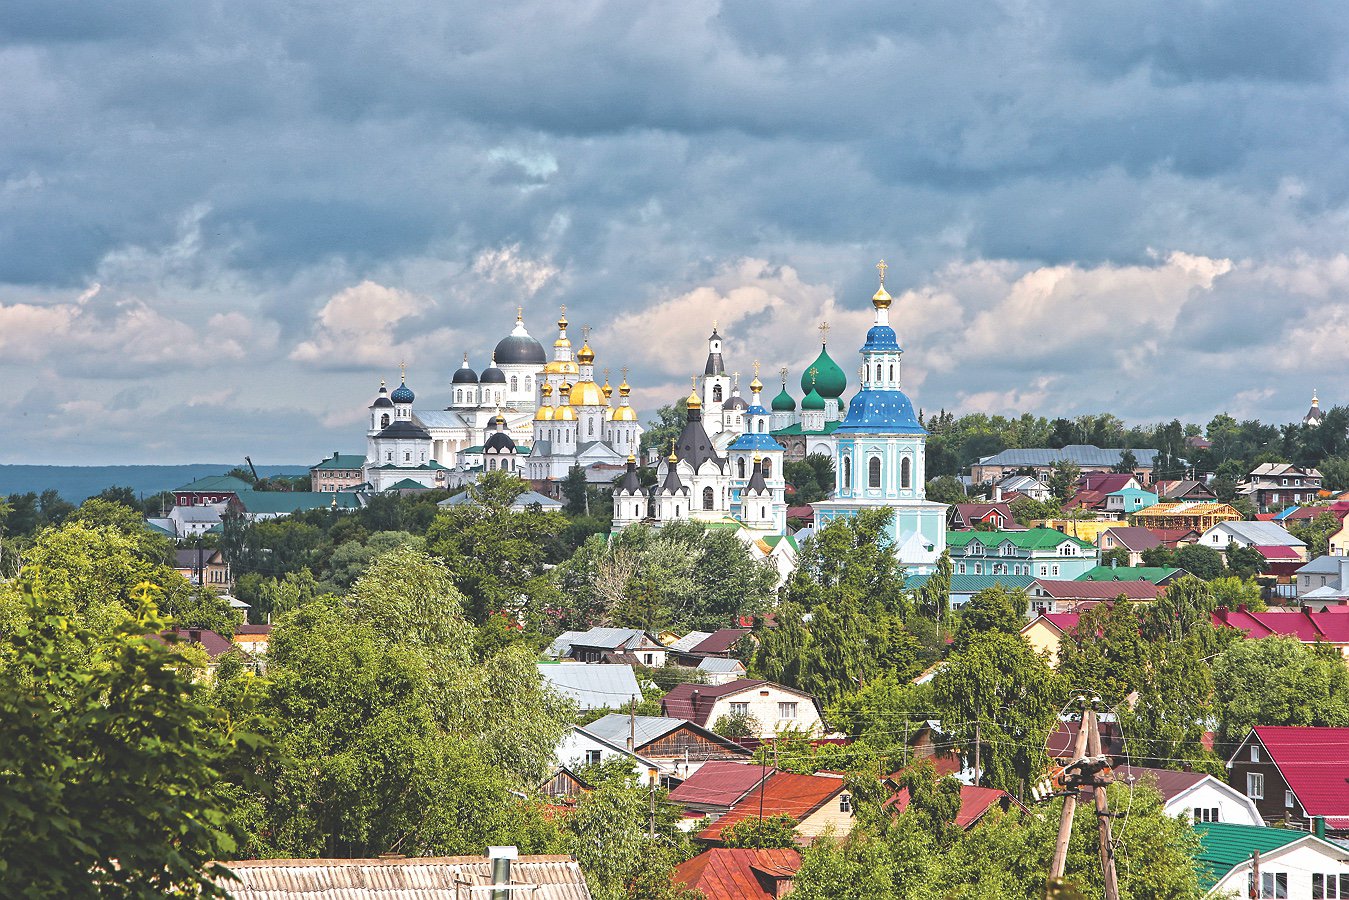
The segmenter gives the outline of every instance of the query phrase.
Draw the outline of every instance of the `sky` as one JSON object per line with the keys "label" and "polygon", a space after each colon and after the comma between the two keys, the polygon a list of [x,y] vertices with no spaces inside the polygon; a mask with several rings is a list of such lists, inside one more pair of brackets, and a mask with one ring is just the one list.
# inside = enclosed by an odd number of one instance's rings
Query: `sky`
{"label": "sky", "polygon": [[757,358],[773,391],[786,365],[795,388],[828,320],[831,355],[854,373],[882,257],[905,358],[905,387],[920,409],[1055,416],[1111,411],[1130,422],[1206,421],[1219,411],[1281,423],[1301,418],[1315,388],[1326,406],[1349,402],[1348,20],[1340,3],[1192,0],[1062,3],[1045,0],[567,2],[347,2],[6,0],[0,19],[0,432],[0,463],[117,464],[236,460],[310,464],[335,451],[363,452],[365,407],[404,360],[420,406],[442,408],[464,352],[480,370],[522,306],[528,328],[550,348],[559,304],[574,326],[589,325],[598,368],[628,366],[635,405],[647,413],[683,394],[702,366],[713,319],[726,339],[728,364],[748,381]]}

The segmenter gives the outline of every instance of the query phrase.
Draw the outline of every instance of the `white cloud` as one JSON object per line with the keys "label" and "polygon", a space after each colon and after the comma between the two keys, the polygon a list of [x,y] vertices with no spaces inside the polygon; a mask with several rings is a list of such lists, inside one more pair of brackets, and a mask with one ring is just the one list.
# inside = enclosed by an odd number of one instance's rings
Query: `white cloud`
{"label": "white cloud", "polygon": [[546,261],[531,259],[523,255],[519,243],[493,250],[483,250],[475,259],[472,271],[492,282],[508,281],[519,283],[531,297],[560,274],[560,270]]}
{"label": "white cloud", "polygon": [[373,368],[380,367],[388,369],[402,362],[416,362],[420,354],[433,354],[449,342],[454,333],[451,329],[437,329],[407,337],[397,335],[401,323],[413,322],[431,310],[435,304],[430,298],[367,280],[334,294],[316,314],[313,337],[296,345],[290,354],[290,359],[328,369]]}

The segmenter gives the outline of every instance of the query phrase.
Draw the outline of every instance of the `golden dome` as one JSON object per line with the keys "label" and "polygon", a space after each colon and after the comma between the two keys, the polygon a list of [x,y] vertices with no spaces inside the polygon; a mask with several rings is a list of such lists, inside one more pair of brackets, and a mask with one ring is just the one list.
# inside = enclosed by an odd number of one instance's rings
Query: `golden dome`
{"label": "golden dome", "polygon": [[613,389],[610,385],[607,376],[606,381],[601,389],[605,396],[606,400],[612,397]]}
{"label": "golden dome", "polygon": [[632,406],[620,406],[613,410],[611,418],[612,421],[629,422],[638,422],[638,417],[636,411]]}
{"label": "golden dome", "polygon": [[578,352],[576,358],[580,364],[592,364],[595,356],[593,351],[590,347],[587,340]]}
{"label": "golden dome", "polygon": [[580,381],[570,390],[570,405],[574,407],[579,406],[607,406],[607,401],[600,387],[594,381]]}
{"label": "golden dome", "polygon": [[568,360],[553,360],[546,364],[544,374],[569,375],[579,375],[579,369],[575,362]]}
{"label": "golden dome", "polygon": [[686,402],[686,407],[689,409],[701,409],[702,404],[695,388],[690,394]]}
{"label": "golden dome", "polygon": [[565,314],[565,306],[562,306],[558,321],[557,322],[557,327],[561,330],[565,330],[569,323]]}
{"label": "golden dome", "polygon": [[675,446],[676,442],[673,438],[671,441],[671,449],[669,455],[666,460],[672,464],[678,463],[678,457],[675,450]]}
{"label": "golden dome", "polygon": [[570,348],[571,344],[570,340],[565,337],[560,337],[552,344],[556,348]]}
{"label": "golden dome", "polygon": [[876,309],[887,309],[891,306],[892,300],[891,296],[885,289],[882,285],[873,296],[872,301]]}
{"label": "golden dome", "polygon": [[575,413],[570,406],[563,405],[556,408],[554,415],[554,421],[576,421],[576,417]]}
{"label": "golden dome", "polygon": [[546,398],[551,397],[553,390],[551,383],[544,381],[540,386],[542,396]]}
{"label": "golden dome", "polygon": [[761,392],[764,386],[760,379],[756,376],[750,384],[751,391],[755,393]]}
{"label": "golden dome", "polygon": [[629,395],[631,391],[631,386],[627,383],[626,378],[619,384],[618,390],[621,396],[625,397]]}
{"label": "golden dome", "polygon": [[534,421],[552,421],[554,417],[554,407],[548,404],[544,404],[539,406],[534,417]]}

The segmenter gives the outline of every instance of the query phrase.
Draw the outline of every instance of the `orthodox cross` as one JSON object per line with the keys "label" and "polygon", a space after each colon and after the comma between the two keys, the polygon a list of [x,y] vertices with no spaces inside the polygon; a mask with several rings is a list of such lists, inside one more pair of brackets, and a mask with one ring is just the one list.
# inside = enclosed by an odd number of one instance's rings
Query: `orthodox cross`
{"label": "orthodox cross", "polygon": [[885,276],[888,266],[883,259],[877,264],[876,267],[880,275],[880,285],[884,287]]}
{"label": "orthodox cross", "polygon": [[786,383],[789,372],[788,367],[784,366],[779,370],[784,388],[785,388]]}
{"label": "orthodox cross", "polygon": [[827,343],[828,334],[830,329],[829,323],[826,321],[822,321],[818,327],[821,337],[822,343]]}
{"label": "orthodox cross", "polygon": [[756,377],[760,374],[760,369],[761,365],[759,360],[755,359],[753,365],[754,373]]}
{"label": "orthodox cross", "polygon": [[517,321],[522,321],[523,310],[523,306],[517,306]]}
{"label": "orthodox cross", "polygon": [[406,379],[406,364],[403,360],[400,364],[400,372],[402,380],[405,381]]}
{"label": "orthodox cross", "polygon": [[626,382],[628,373],[629,370],[627,366],[623,366],[620,370],[624,382]]}
{"label": "orthodox cross", "polygon": [[813,367],[808,371],[811,376],[812,386],[815,384],[818,373],[818,367]]}
{"label": "orthodox cross", "polygon": [[584,325],[582,328],[583,338],[583,342],[588,342],[588,336],[590,332],[591,328],[589,325]]}

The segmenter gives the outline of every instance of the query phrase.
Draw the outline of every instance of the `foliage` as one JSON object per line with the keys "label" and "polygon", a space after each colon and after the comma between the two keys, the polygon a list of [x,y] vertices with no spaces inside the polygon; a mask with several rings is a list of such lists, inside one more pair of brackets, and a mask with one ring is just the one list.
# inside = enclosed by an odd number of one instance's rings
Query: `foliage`
{"label": "foliage", "polygon": [[[583,796],[564,823],[563,845],[577,860],[585,872],[591,895],[597,900],[684,900],[688,895],[670,888],[668,874],[671,867],[691,855],[688,837],[675,825],[679,813],[658,794],[654,796],[647,790],[613,782],[599,785],[595,790]],[[652,799],[656,801],[655,838],[650,836]]]}
{"label": "foliage", "polygon": [[1341,520],[1330,512],[1325,512],[1310,520],[1299,520],[1286,525],[1287,529],[1293,536],[1307,544],[1309,557],[1314,559],[1327,553],[1329,537],[1337,532],[1341,526]]}
{"label": "foliage", "polygon": [[681,397],[676,403],[660,407],[657,411],[656,417],[645,424],[640,443],[640,450],[643,457],[651,448],[663,452],[667,451],[672,441],[677,439],[687,423],[686,397]]}
{"label": "foliage", "polygon": [[1208,581],[1221,576],[1223,571],[1223,560],[1220,551],[1201,544],[1189,544],[1177,549],[1174,556],[1174,565],[1185,570],[1189,574],[1204,581]]}
{"label": "foliage", "polygon": [[733,824],[722,831],[722,840],[725,846],[732,848],[767,849],[795,847],[795,820],[789,815],[775,815],[763,818],[747,817]]}
{"label": "foliage", "polygon": [[832,458],[827,454],[813,453],[798,461],[789,461],[784,464],[783,475],[785,482],[796,490],[792,500],[793,504],[797,505],[814,503],[828,498],[835,489],[836,479]]}
{"label": "foliage", "polygon": [[1045,482],[1051,491],[1055,499],[1061,502],[1066,501],[1074,492],[1082,471],[1078,465],[1069,460],[1060,460],[1053,463],[1050,473]]}
{"label": "foliage", "polygon": [[759,737],[762,732],[762,726],[758,719],[752,714],[747,712],[734,712],[721,715],[712,725],[712,732],[727,738],[736,739],[748,737]]}
{"label": "foliage", "polygon": [[1349,726],[1349,671],[1340,659],[1318,653],[1292,637],[1271,636],[1258,640],[1246,640],[1233,643],[1213,661],[1213,674],[1220,726],[1220,741],[1229,746],[1242,739],[1253,725],[1288,726]]}
{"label": "foliage", "polygon": [[994,633],[1018,635],[1025,622],[1029,601],[1024,591],[1020,589],[1009,590],[998,585],[977,592],[961,610],[952,649],[958,651],[963,649],[979,636]]}
{"label": "foliage", "polygon": [[23,623],[0,646],[0,893],[6,896],[89,897],[215,896],[213,861],[235,856],[241,831],[228,820],[220,779],[223,766],[239,747],[261,748],[256,736],[233,728],[203,701],[202,689],[180,673],[173,650],[148,637],[167,626],[149,605],[101,634],[67,616],[50,613],[44,598],[29,603]]}
{"label": "foliage", "polygon": [[928,481],[925,487],[925,497],[930,501],[949,504],[954,504],[968,502],[969,498],[963,483],[956,477],[949,475],[941,475]]}

